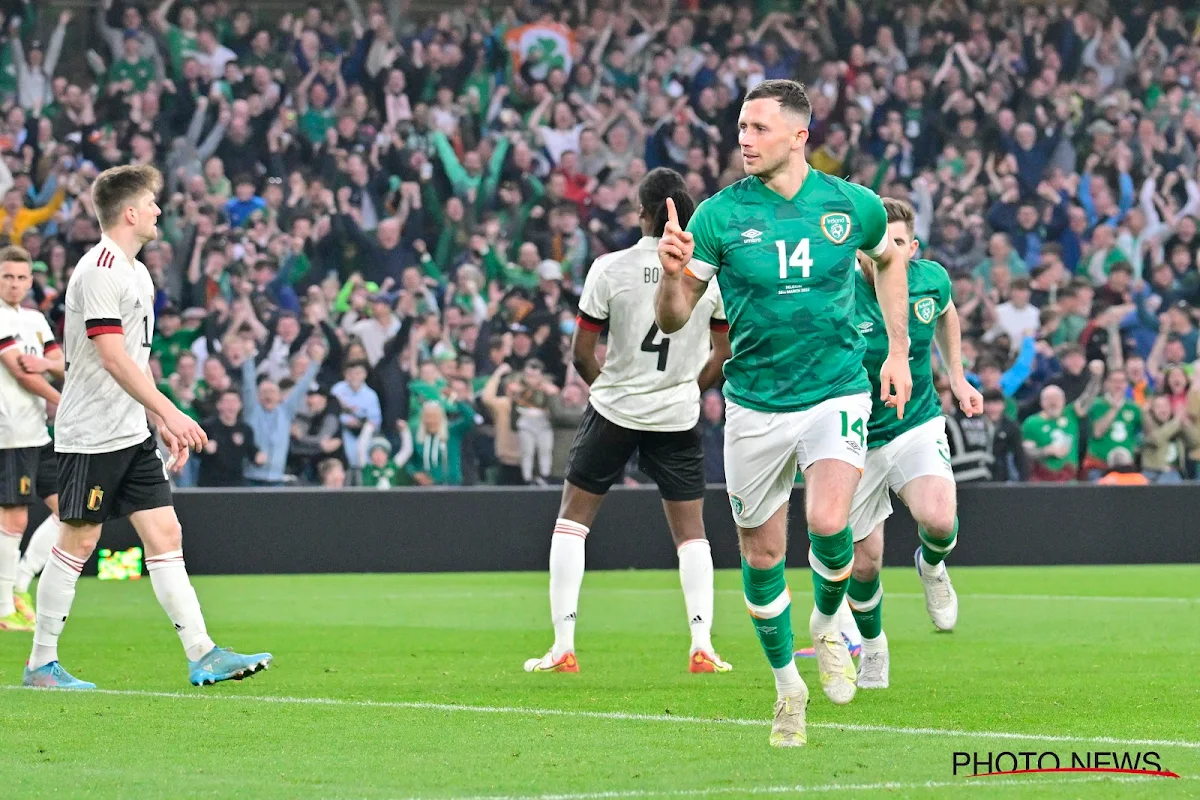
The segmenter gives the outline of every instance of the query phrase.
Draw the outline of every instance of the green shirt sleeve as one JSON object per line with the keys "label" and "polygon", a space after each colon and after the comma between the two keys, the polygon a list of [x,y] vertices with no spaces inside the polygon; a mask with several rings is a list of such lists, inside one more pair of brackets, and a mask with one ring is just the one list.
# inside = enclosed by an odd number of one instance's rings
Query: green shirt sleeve
{"label": "green shirt sleeve", "polygon": [[444,133],[439,130],[433,133],[432,140],[445,172],[453,187],[455,193],[465,192],[471,181],[470,177],[459,161],[457,155]]}
{"label": "green shirt sleeve", "polygon": [[712,279],[719,271],[722,260],[721,224],[722,212],[715,197],[702,202],[691,217],[686,230],[693,234],[694,242],[693,258],[687,269],[697,278],[706,282]]}
{"label": "green shirt sleeve", "polygon": [[886,250],[888,226],[886,212],[878,195],[866,187],[846,182],[845,186],[861,231],[860,236],[859,249],[876,258]]}
{"label": "green shirt sleeve", "polygon": [[934,270],[934,282],[937,288],[938,316],[942,315],[948,308],[952,301],[952,283],[947,270],[939,262],[931,262]]}

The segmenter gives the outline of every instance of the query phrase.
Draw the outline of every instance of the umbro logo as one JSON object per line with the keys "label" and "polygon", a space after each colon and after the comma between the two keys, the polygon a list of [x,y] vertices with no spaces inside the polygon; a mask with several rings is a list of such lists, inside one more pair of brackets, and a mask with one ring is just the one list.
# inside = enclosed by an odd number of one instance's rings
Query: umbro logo
{"label": "umbro logo", "polygon": [[869,333],[873,331],[873,321],[865,321],[858,324],[858,330],[862,333]]}
{"label": "umbro logo", "polygon": [[743,243],[759,243],[764,232],[751,228],[742,232],[741,235],[743,238]]}

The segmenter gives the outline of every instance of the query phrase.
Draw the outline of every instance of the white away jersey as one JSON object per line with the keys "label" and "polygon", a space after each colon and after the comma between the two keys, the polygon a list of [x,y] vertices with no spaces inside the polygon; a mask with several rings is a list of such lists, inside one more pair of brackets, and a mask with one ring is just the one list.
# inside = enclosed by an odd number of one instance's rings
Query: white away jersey
{"label": "white away jersey", "polygon": [[603,417],[627,429],[668,432],[690,430],[699,418],[699,390],[697,379],[711,352],[710,329],[728,330],[718,284],[712,280],[686,325],[679,331],[664,337],[655,321],[654,298],[662,270],[657,253],[659,238],[643,237],[634,247],[597,258],[587,276],[580,301],[579,325],[589,330],[601,331],[606,321],[609,327],[607,357],[600,373],[591,388],[591,404]]}
{"label": "white away jersey", "polygon": [[106,236],[80,260],[66,290],[64,344],[67,369],[65,383],[55,425],[55,447],[57,452],[78,453],[100,453],[117,451],[140,443],[150,436],[145,409],[112,378],[104,368],[96,347],[89,339],[102,334],[122,334],[126,352],[143,372],[148,364],[154,323],[153,301],[155,289],[146,267],[136,260],[132,261]]}
{"label": "white away jersey", "polygon": [[[0,367],[0,449],[40,447],[50,442],[46,421],[46,400],[29,392],[20,385],[8,369]],[[59,348],[46,319],[38,310],[12,306],[0,301],[0,354],[13,350],[17,353],[41,357]]]}

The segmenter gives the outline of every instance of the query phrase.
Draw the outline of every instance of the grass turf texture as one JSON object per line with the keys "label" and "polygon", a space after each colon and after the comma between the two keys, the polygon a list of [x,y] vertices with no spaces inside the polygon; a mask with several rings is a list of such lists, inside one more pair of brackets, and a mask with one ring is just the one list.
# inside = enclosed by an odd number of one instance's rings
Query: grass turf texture
{"label": "grass turf texture", "polygon": [[[1200,788],[1200,567],[951,568],[962,606],[956,633],[934,634],[913,569],[885,571],[885,623],[892,654],[890,690],[861,692],[849,707],[833,707],[820,690],[812,659],[799,662],[812,694],[808,747],[781,751],[766,746],[774,684],[746,616],[737,572],[718,572],[716,645],[736,669],[729,675],[687,675],[685,613],[675,572],[590,573],[585,579],[577,638],[581,675],[529,675],[520,669],[524,659],[542,654],[551,641],[545,574],[210,577],[194,581],[218,644],[275,653],[275,667],[251,680],[199,689],[188,686],[182,651],[146,580],[133,584],[82,580],[61,651],[67,669],[107,690],[180,696],[0,691],[0,781],[3,797],[382,798],[495,795],[698,796],[733,797],[796,786],[832,794],[902,797],[1196,797]],[[1057,751],[1067,765],[1070,751],[1158,751],[1162,765],[1185,779],[1052,775],[968,779],[951,774],[955,751]],[[1182,741],[1193,746],[1006,739],[913,731],[919,729]],[[0,685],[19,685],[30,634],[0,634]],[[690,717],[691,721],[416,708],[389,702]],[[807,644],[808,574],[793,570],[797,647]],[[882,726],[901,730],[838,729],[835,724]]]}

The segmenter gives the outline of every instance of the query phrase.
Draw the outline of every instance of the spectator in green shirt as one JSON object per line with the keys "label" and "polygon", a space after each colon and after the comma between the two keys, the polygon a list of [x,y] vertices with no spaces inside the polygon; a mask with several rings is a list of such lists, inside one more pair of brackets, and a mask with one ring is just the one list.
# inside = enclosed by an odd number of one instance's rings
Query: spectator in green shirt
{"label": "spectator in green shirt", "polygon": [[1078,344],[1083,331],[1087,326],[1095,289],[1084,280],[1073,280],[1073,281],[1059,293],[1058,300],[1060,319],[1050,338],[1051,344],[1055,346],[1067,343]]}
{"label": "spectator in green shirt", "polygon": [[199,50],[197,25],[198,19],[195,9],[189,5],[181,7],[178,18],[180,23],[176,25],[168,22],[168,14],[176,0],[165,0],[152,15],[153,23],[166,38],[171,67],[177,80],[183,77],[183,66],[187,59],[195,55]]}
{"label": "spectator in green shirt", "polygon": [[197,360],[194,354],[189,351],[182,351],[175,360],[175,371],[167,375],[167,383],[170,387],[178,406],[186,415],[199,422],[203,420],[200,409],[196,408],[197,394],[200,382],[198,378]]}
{"label": "spectator in green shirt", "polygon": [[159,316],[157,327],[158,331],[154,337],[150,354],[158,358],[166,377],[175,373],[178,356],[184,351],[189,350],[193,343],[203,334],[199,327],[181,328],[182,321],[178,310],[172,307],[166,307]]}
{"label": "spectator in green shirt", "polygon": [[[391,446],[387,439],[380,437],[372,440],[368,463],[362,469],[362,485],[371,488],[384,489],[411,485],[412,481],[404,463],[407,459],[403,459],[399,465],[391,458]],[[411,438],[410,436],[408,450],[411,455]],[[402,449],[398,456],[405,455]]]}
{"label": "spectator in green shirt", "polygon": [[1084,467],[1091,482],[1097,480],[1108,471],[1110,454],[1118,449],[1127,451],[1131,464],[1139,452],[1142,427],[1142,412],[1138,405],[1127,398],[1128,380],[1123,370],[1113,370],[1104,381],[1104,394],[1093,403],[1088,415],[1090,428]]}
{"label": "spectator in green shirt", "polygon": [[119,93],[124,94],[144,92],[156,78],[155,66],[152,60],[143,58],[137,31],[126,31],[123,38],[122,56],[112,63],[105,77],[108,95]]}
{"label": "spectator in green shirt", "polygon": [[542,260],[537,245],[531,242],[524,242],[519,247],[517,264],[508,263],[496,248],[490,246],[483,254],[483,262],[488,282],[498,282],[502,288],[507,289],[514,287],[534,291],[540,283],[539,270]]}
{"label": "spectator in green shirt", "polygon": [[413,437],[413,454],[409,461],[408,472],[417,486],[446,485],[455,486],[462,485],[462,439],[474,424],[474,409],[471,404],[452,395],[447,403],[452,409],[452,415],[448,415],[442,403],[435,400],[427,401],[422,405],[418,422]]}

